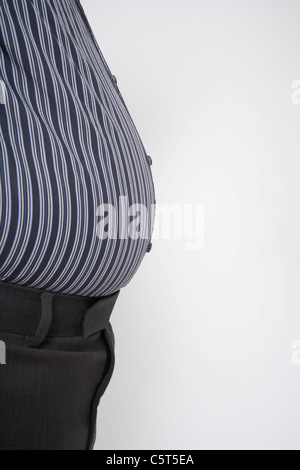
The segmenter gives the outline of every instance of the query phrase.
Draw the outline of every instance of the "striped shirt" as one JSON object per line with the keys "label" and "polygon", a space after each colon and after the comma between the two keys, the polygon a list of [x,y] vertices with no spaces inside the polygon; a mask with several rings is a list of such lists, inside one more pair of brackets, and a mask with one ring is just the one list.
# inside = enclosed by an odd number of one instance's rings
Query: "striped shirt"
{"label": "striped shirt", "polygon": [[112,294],[128,284],[141,264],[150,244],[152,224],[149,211],[149,235],[147,239],[122,238],[106,239],[97,236],[97,209],[102,203],[118,207],[120,197],[128,197],[128,205],[141,204],[149,209],[156,202],[149,158],[114,78],[93,35],[79,0],[0,0],[0,78],[6,89],[6,104],[0,107],[0,280],[34,288],[60,293],[93,297]]}

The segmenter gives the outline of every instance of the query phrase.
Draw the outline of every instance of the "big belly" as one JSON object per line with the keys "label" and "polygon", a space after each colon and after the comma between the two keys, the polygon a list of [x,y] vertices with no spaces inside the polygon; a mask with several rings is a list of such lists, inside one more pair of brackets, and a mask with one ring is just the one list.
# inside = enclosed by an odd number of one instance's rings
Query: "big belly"
{"label": "big belly", "polygon": [[[102,56],[90,34],[81,16],[70,17],[75,1],[60,2],[60,11],[53,11],[53,2],[4,2],[0,10],[3,27],[0,33],[0,78],[6,89],[6,104],[0,106],[0,198],[0,280],[60,293],[95,296],[107,295],[120,289],[131,280],[147,251],[151,234],[151,208],[155,201],[152,177],[147,154],[119,90]],[[124,201],[130,206],[139,205],[148,209],[148,237],[125,237],[127,219]],[[99,229],[99,215],[104,213],[104,207],[116,209],[114,220],[118,226],[112,235],[111,224],[108,230],[110,236],[101,236]],[[80,40],[80,35],[86,37],[85,41]],[[68,19],[66,14],[68,7],[70,12]]]}

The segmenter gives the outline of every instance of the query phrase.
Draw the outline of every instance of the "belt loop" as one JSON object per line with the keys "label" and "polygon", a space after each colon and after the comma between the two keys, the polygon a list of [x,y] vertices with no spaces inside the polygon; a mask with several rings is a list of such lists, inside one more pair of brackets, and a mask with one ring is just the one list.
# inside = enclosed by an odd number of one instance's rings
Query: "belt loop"
{"label": "belt loop", "polygon": [[109,327],[110,318],[117,300],[120,292],[118,292],[110,296],[104,297],[100,300],[96,301],[89,309],[86,314],[83,321],[83,337],[86,339],[94,334],[106,329]]}
{"label": "belt loop", "polygon": [[51,326],[53,317],[53,312],[52,308],[53,306],[53,302],[54,294],[44,293],[41,296],[41,320],[34,337],[30,338],[26,342],[26,346],[33,348],[39,348],[45,340]]}

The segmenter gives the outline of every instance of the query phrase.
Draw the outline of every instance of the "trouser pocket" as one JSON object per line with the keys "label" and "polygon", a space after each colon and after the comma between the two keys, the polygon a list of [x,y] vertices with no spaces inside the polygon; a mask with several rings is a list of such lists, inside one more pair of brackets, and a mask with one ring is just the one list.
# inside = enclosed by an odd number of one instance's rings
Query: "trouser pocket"
{"label": "trouser pocket", "polygon": [[[94,446],[97,408],[101,397],[105,391],[111,378],[114,366],[114,351],[112,331],[106,331],[101,333],[96,345],[92,350],[85,350],[86,343],[80,342],[81,351],[74,351],[74,338],[64,339],[64,348],[69,345],[70,350],[61,350],[61,342],[56,340],[40,349],[35,349],[7,342],[6,365],[0,366],[0,450],[90,450]],[[6,335],[1,335],[3,340],[10,341]]]}
{"label": "trouser pocket", "polygon": [[106,368],[103,379],[97,389],[92,403],[91,414],[90,426],[89,437],[87,446],[87,450],[93,450],[95,444],[96,438],[97,416],[97,412],[98,408],[101,398],[104,394],[111,380],[114,371],[115,365],[115,338],[111,324],[109,326],[103,333],[106,344],[108,356]]}

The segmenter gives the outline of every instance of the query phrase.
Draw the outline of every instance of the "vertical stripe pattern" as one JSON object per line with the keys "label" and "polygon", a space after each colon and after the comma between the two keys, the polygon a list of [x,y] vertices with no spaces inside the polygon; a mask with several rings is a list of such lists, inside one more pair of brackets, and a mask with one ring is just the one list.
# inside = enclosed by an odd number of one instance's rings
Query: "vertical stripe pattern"
{"label": "vertical stripe pattern", "polygon": [[109,204],[118,209],[120,196],[126,196],[130,204],[142,204],[150,209],[155,201],[154,189],[151,171],[145,149],[118,87],[95,39],[78,0],[0,0],[0,78],[6,86],[6,104],[0,107],[0,280],[54,292],[92,297],[112,294],[126,285],[133,277],[146,254],[151,235],[151,212],[149,211],[149,239],[100,239],[97,235],[97,208],[102,204]]}

